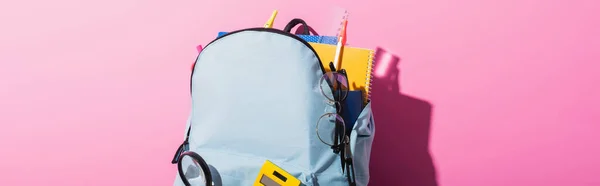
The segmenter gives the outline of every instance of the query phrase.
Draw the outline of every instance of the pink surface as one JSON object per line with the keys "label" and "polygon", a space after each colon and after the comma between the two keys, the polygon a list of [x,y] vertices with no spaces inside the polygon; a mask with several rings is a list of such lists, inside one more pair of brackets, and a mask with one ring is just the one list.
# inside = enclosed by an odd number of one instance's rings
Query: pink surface
{"label": "pink surface", "polygon": [[[348,26],[348,42],[355,46],[384,49],[395,56],[400,68],[400,78],[378,78],[373,99],[378,129],[373,155],[373,185],[428,186],[438,184],[444,186],[584,186],[599,185],[600,141],[597,134],[600,129],[600,72],[600,2],[591,0],[555,1],[531,0],[485,1],[472,0],[450,1],[441,0],[409,1],[378,0],[368,1],[325,1],[307,0],[302,3],[283,1],[199,1],[117,0],[95,1],[59,0],[51,1],[4,1],[0,3],[0,125],[0,185],[112,186],[129,185],[171,185],[176,167],[168,163],[184,135],[184,126],[189,110],[189,66],[196,56],[195,45],[208,43],[218,32],[263,25],[274,8],[280,11],[274,27],[281,28],[293,17],[303,18],[317,30],[330,28],[329,23],[319,21],[336,3],[349,9],[351,22]],[[401,180],[391,184],[389,176]]]}

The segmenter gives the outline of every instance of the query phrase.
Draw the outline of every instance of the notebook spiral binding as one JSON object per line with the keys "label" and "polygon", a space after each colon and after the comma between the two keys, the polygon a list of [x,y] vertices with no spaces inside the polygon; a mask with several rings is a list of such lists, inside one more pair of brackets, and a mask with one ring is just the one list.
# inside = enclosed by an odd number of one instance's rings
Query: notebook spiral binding
{"label": "notebook spiral binding", "polygon": [[373,78],[373,72],[376,59],[375,58],[375,51],[371,50],[369,57],[370,64],[369,65],[368,63],[366,75],[367,73],[366,82],[365,92],[366,94],[365,104],[370,102],[372,93],[371,90]]}

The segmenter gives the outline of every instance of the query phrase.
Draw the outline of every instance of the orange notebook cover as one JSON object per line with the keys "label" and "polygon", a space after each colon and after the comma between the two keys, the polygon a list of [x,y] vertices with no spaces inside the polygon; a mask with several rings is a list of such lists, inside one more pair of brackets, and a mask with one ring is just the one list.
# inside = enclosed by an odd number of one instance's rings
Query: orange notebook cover
{"label": "orange notebook cover", "polygon": [[[372,82],[373,59],[374,55],[374,50],[368,49],[344,46],[342,61],[342,68],[346,70],[348,77],[349,85],[350,90],[360,90],[364,93],[365,103],[370,101],[370,90]],[[336,45],[308,42],[314,48],[327,71],[330,71],[328,64],[334,60],[336,49]]]}

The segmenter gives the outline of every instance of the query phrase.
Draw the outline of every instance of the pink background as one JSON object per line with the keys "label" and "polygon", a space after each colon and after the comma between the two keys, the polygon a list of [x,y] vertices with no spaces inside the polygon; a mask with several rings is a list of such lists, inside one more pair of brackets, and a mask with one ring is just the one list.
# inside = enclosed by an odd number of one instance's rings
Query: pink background
{"label": "pink background", "polygon": [[[402,178],[392,185],[431,186],[437,184],[444,186],[566,186],[583,186],[600,185],[600,141],[597,136],[600,129],[600,72],[600,2],[592,0],[507,0],[501,1],[457,0],[396,1],[392,0],[346,1],[215,1],[114,0],[96,1],[66,0],[0,1],[0,185],[51,185],[64,186],[151,185],[162,186],[172,184],[176,167],[170,163],[173,153],[183,138],[185,122],[189,111],[189,80],[190,66],[196,56],[195,45],[209,43],[218,32],[263,25],[274,8],[280,11],[274,27],[281,28],[293,17],[303,18],[318,31],[330,28],[330,22],[323,21],[335,5],[345,7],[351,14],[349,25],[349,43],[355,46],[374,48],[380,47],[399,58],[401,77],[386,80],[378,79],[373,98],[378,129],[372,160],[373,185],[390,185],[390,178]],[[392,89],[383,88],[384,82],[394,84]]]}

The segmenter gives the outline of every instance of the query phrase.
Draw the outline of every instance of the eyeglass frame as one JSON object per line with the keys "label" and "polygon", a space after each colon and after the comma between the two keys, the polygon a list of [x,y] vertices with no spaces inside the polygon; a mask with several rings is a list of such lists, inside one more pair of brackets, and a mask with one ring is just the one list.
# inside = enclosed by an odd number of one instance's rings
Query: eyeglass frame
{"label": "eyeglass frame", "polygon": [[[339,153],[341,151],[341,147],[338,146],[349,142],[345,142],[344,136],[346,136],[345,127],[345,122],[341,114],[343,108],[341,103],[346,99],[349,89],[345,94],[341,93],[341,88],[335,89],[333,83],[336,83],[335,87],[341,87],[342,83],[338,81],[337,75],[344,77],[346,87],[350,85],[348,79],[345,69],[341,69],[338,71],[331,67],[332,71],[324,74],[323,75],[320,80],[319,83],[322,95],[326,97],[329,101],[333,101],[333,104],[336,109],[336,113],[326,113],[321,116],[317,121],[316,130],[317,136],[321,142],[329,146],[333,149],[335,153]],[[334,132],[335,132],[334,137],[335,138],[333,144],[328,143],[324,141],[321,137],[319,133],[319,127],[322,119],[327,116],[330,116],[335,114],[336,118]],[[323,79],[327,80],[327,82],[332,91],[333,100],[329,99],[326,94],[323,88],[322,83]],[[332,80],[325,77],[329,75],[329,73],[335,77],[333,80],[335,82],[330,82]],[[339,122],[337,117],[342,118]],[[339,128],[340,124],[341,121],[341,129]],[[329,65],[332,66],[332,63]],[[341,135],[338,134],[341,133]]]}
{"label": "eyeglass frame", "polygon": [[198,154],[192,151],[186,151],[182,153],[181,153],[178,158],[177,167],[179,176],[183,183],[187,186],[191,186],[191,185],[183,172],[183,168],[182,161],[185,156],[189,156],[201,166],[199,167],[204,174],[204,178],[206,183],[206,186],[213,186],[214,184],[212,178],[212,174],[210,170],[210,168],[204,159]]}

